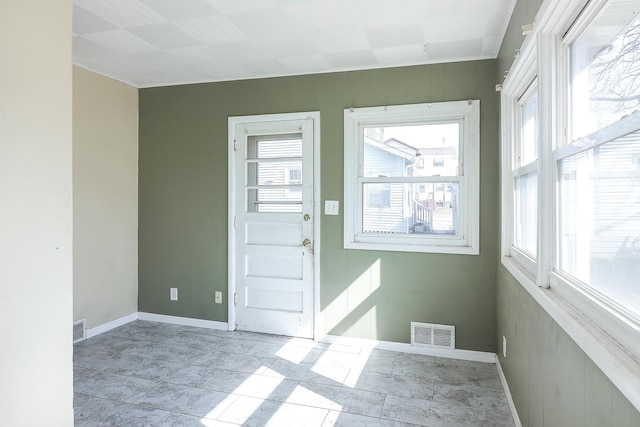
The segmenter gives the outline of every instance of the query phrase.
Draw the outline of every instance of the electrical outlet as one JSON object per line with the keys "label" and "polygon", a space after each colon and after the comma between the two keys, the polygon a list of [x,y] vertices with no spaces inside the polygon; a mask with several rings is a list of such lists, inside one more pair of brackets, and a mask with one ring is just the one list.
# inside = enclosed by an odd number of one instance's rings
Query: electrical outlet
{"label": "electrical outlet", "polygon": [[170,300],[173,301],[177,301],[178,299],[178,289],[176,288],[170,288]]}
{"label": "electrical outlet", "polygon": [[505,359],[507,356],[507,340],[505,336],[501,337],[503,338],[502,348],[503,356]]}
{"label": "electrical outlet", "polygon": [[222,304],[222,292],[220,291],[216,291],[215,294],[215,303],[218,304]]}

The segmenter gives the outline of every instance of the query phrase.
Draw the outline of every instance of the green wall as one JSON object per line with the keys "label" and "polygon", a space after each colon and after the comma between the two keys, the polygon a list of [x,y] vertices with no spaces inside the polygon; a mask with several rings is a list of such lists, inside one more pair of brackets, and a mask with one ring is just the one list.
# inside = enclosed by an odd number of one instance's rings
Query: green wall
{"label": "green wall", "polygon": [[[399,342],[410,342],[410,320],[456,325],[457,348],[495,352],[496,346],[496,278],[498,223],[498,98],[495,91],[496,61],[477,61],[435,65],[146,89],[140,90],[139,187],[139,311],[222,321],[227,321],[227,306],[213,304],[215,290],[227,292],[227,117],[234,116],[319,110],[321,114],[321,199],[339,200],[343,208],[343,109],[353,107],[474,99],[481,99],[480,256],[427,254],[349,250],[343,249],[343,216],[321,216],[320,303],[325,318],[324,327],[326,333]],[[169,287],[179,287],[179,302],[169,302]]]}
{"label": "green wall", "polygon": [[640,414],[591,360],[513,277],[506,269],[500,267],[498,293],[498,337],[507,336],[507,359],[500,354],[500,362],[506,377],[520,418],[524,427],[544,426],[549,427],[640,427]]}
{"label": "green wall", "polygon": [[[503,358],[501,348],[498,355],[520,418],[524,427],[544,426],[549,427],[640,427],[640,414],[591,360],[561,328],[500,263],[498,267],[497,326],[497,341],[501,342],[503,335],[507,337],[507,358]],[[498,58],[498,81],[502,81],[503,74],[512,64],[514,51],[520,47],[523,41],[521,26],[532,22],[542,0],[518,0]]]}

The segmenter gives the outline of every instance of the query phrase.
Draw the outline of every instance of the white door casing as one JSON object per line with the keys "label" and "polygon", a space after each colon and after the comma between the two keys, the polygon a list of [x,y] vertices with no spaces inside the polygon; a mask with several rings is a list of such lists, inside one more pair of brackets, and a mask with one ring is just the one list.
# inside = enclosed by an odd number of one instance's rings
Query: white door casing
{"label": "white door casing", "polygon": [[318,136],[319,112],[262,116],[234,117],[229,119],[230,152],[229,159],[229,208],[230,212],[229,251],[229,328],[282,335],[313,338],[314,332],[315,291],[314,286],[314,224],[316,215],[314,199],[318,193],[314,191],[314,144]]}

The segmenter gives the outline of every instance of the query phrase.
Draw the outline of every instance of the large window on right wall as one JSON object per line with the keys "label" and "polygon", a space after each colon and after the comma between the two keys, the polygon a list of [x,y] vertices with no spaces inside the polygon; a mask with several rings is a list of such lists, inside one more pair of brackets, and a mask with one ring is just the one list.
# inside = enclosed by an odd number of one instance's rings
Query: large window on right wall
{"label": "large window on right wall", "polygon": [[566,55],[567,90],[566,138],[559,143],[554,152],[557,174],[557,252],[556,267],[559,272],[603,302],[640,319],[640,18],[638,2],[609,1],[598,10],[585,10],[589,17],[581,16],[563,38]]}
{"label": "large window on right wall", "polygon": [[539,11],[531,33],[527,36],[502,87],[501,101],[502,133],[502,263],[513,276],[596,363],[636,407],[640,409],[640,319],[640,1],[616,0],[545,0]]}

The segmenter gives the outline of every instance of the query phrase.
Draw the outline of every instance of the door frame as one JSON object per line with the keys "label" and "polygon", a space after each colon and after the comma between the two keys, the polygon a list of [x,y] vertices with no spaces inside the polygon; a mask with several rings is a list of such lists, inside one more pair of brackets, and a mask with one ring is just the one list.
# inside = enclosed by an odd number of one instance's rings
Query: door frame
{"label": "door frame", "polygon": [[313,260],[312,292],[313,302],[312,325],[313,339],[319,339],[322,335],[321,329],[320,294],[320,260],[321,248],[320,229],[321,215],[320,162],[320,112],[315,110],[310,112],[289,113],[241,116],[233,116],[228,118],[228,291],[227,295],[228,311],[228,330],[233,332],[236,328],[236,307],[234,295],[236,294],[236,235],[235,231],[236,201],[236,192],[238,188],[235,178],[236,170],[236,162],[234,145],[236,140],[236,128],[237,124],[256,123],[290,120],[304,120],[309,119],[313,120],[313,251],[314,255]]}

